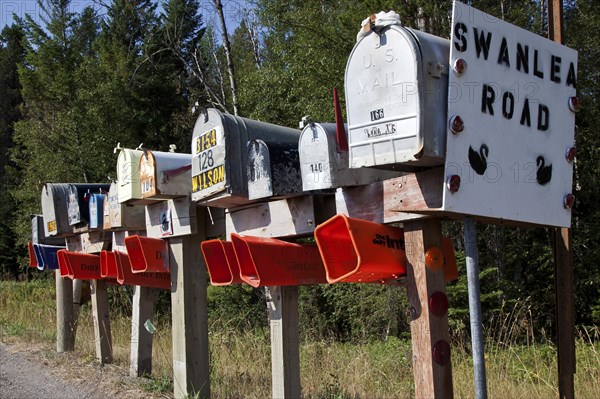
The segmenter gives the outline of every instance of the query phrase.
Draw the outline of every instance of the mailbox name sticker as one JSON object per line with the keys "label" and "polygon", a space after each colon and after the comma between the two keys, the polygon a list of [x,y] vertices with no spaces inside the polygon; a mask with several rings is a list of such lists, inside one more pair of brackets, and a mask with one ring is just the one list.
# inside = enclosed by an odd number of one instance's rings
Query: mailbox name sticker
{"label": "mailbox name sticker", "polygon": [[225,181],[225,165],[221,165],[216,167],[209,170],[203,172],[199,175],[192,177],[192,192],[197,192],[211,187],[217,184]]}
{"label": "mailbox name sticker", "polygon": [[48,231],[48,232],[52,232],[57,230],[57,227],[56,220],[53,220],[47,223]]}

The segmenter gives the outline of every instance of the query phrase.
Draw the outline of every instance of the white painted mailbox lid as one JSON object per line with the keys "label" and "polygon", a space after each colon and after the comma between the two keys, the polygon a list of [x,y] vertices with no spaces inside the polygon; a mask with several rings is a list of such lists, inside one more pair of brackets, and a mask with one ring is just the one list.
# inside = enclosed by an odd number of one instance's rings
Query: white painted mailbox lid
{"label": "white painted mailbox lid", "polygon": [[448,41],[422,32],[410,30],[397,24],[365,36],[356,44],[349,58],[346,69],[345,86],[348,119],[349,163],[350,168],[369,166],[394,165],[404,164],[404,168],[411,166],[426,166],[441,165],[443,161],[445,141],[444,116],[446,106]]}
{"label": "white painted mailbox lid", "polygon": [[448,127],[445,176],[459,175],[461,179],[460,189],[454,193],[444,189],[443,209],[458,213],[553,226],[570,227],[571,212],[563,206],[564,197],[572,191],[572,165],[565,156],[568,149],[574,145],[574,129],[575,115],[569,108],[569,98],[576,95],[575,83],[577,66],[577,52],[458,2],[454,2],[450,66],[459,58],[466,61],[467,67],[461,77],[451,71],[449,81],[448,118],[458,115],[464,122],[464,130],[454,135]]}
{"label": "white painted mailbox lid", "polygon": [[120,152],[117,159],[117,167],[118,195],[118,201],[121,203],[125,202],[131,199],[142,199],[141,193],[139,169],[140,159],[144,151],[123,148]]}

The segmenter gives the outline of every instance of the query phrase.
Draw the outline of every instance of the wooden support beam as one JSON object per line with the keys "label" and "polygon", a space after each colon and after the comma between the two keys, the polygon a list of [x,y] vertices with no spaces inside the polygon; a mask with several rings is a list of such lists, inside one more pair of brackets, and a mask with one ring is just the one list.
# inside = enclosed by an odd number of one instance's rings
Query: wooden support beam
{"label": "wooden support beam", "polygon": [[412,221],[404,223],[407,263],[407,281],[408,295],[411,317],[411,329],[413,356],[413,370],[415,386],[415,398],[453,398],[453,393],[447,312],[440,316],[433,315],[429,306],[430,299],[435,292],[445,294],[444,275],[443,268],[436,271],[426,265],[426,251],[432,247],[441,248],[441,223],[439,219],[429,219]]}
{"label": "wooden support beam", "polygon": [[130,358],[130,376],[135,377],[139,377],[145,374],[151,374],[152,368],[152,358],[153,336],[145,327],[146,320],[152,320],[154,312],[154,306],[158,294],[158,290],[154,288],[135,286],[134,289],[132,319],[131,343]]}
{"label": "wooden support beam", "polygon": [[289,399],[302,397],[301,396],[299,341],[298,286],[292,286],[276,287],[266,287],[271,337],[272,386],[272,399]]}
{"label": "wooden support beam", "polygon": [[96,357],[101,364],[107,364],[112,363],[112,340],[111,333],[107,285],[105,280],[92,280],[91,287],[91,297],[95,337]]}
{"label": "wooden support beam", "polygon": [[[554,228],[554,235],[555,296],[556,304],[557,347],[559,399],[574,399],[574,374],[576,373],[575,320],[573,289],[573,272],[571,248],[571,233],[569,228]],[[548,0],[548,35],[549,39],[564,45],[563,8],[563,0]]]}
{"label": "wooden support beam", "polygon": [[570,228],[554,228],[554,241],[555,285],[556,309],[557,341],[558,373],[559,399],[571,399],[575,398],[574,389],[574,376],[576,369],[575,329],[574,324],[575,316],[573,290],[573,274],[571,248],[571,239]]}
{"label": "wooden support beam", "polygon": [[60,277],[60,271],[56,270],[55,274],[56,296],[56,312],[57,324],[56,328],[57,332],[57,352],[64,352],[73,351],[74,347],[74,339],[75,337],[73,333],[74,324],[73,309],[73,281],[68,278],[64,278]]}
{"label": "wooden support beam", "polygon": [[173,354],[174,394],[175,398],[196,397],[202,399],[210,397],[210,380],[208,334],[207,305],[207,283],[206,268],[203,257],[200,252],[200,242],[205,236],[204,227],[205,209],[197,208],[199,233],[170,238],[170,252],[172,315],[172,338]]}

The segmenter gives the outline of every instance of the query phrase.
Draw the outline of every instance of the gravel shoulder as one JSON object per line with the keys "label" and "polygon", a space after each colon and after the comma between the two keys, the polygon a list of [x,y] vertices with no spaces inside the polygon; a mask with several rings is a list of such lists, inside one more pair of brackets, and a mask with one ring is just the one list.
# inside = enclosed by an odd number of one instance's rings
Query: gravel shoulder
{"label": "gravel shoulder", "polygon": [[131,378],[123,367],[112,365],[100,365],[92,359],[82,359],[71,353],[57,353],[50,347],[37,344],[14,342],[0,342],[0,399],[90,399],[121,398],[125,399],[142,398],[162,398],[140,389],[140,379]]}

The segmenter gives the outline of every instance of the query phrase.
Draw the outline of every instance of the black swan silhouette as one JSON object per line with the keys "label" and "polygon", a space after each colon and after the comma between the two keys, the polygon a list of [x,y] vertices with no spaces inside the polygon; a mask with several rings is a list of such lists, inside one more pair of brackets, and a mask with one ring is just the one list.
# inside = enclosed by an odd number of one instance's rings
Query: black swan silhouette
{"label": "black swan silhouette", "polygon": [[474,150],[470,145],[469,149],[469,153],[468,158],[469,158],[469,162],[471,166],[477,174],[482,175],[485,173],[487,167],[487,163],[486,159],[489,154],[489,149],[486,144],[482,144],[480,147],[479,153]]}
{"label": "black swan silhouette", "polygon": [[552,174],[552,165],[545,165],[545,158],[541,155],[537,157],[537,181],[540,185],[544,185],[551,181]]}

